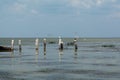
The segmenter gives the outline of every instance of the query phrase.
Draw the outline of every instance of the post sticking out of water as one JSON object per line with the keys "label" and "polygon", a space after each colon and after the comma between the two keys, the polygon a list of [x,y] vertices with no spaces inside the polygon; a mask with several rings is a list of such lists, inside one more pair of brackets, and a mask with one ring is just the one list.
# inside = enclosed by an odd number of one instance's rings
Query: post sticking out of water
{"label": "post sticking out of water", "polygon": [[58,44],[60,47],[60,45],[62,41],[61,37],[59,35],[59,40]]}
{"label": "post sticking out of water", "polygon": [[14,40],[12,40],[11,43],[11,48],[13,51],[14,47]]}
{"label": "post sticking out of water", "polygon": [[21,40],[18,41],[19,47],[19,51],[23,50],[22,49],[22,47],[21,44],[22,46]]}
{"label": "post sticking out of water", "polygon": [[58,46],[59,44],[59,50],[63,50],[64,46],[63,48],[63,42],[60,36],[59,37],[59,41]]}
{"label": "post sticking out of water", "polygon": [[77,49],[78,51],[77,41],[76,37],[74,40],[74,45],[75,49],[74,47],[76,53]]}
{"label": "post sticking out of water", "polygon": [[63,40],[60,44],[60,45],[59,49],[62,50],[63,50],[64,46],[63,48]]}
{"label": "post sticking out of water", "polygon": [[38,37],[35,41],[35,44],[36,48],[34,49],[39,50],[39,41]]}
{"label": "post sticking out of water", "polygon": [[46,54],[46,39],[44,37],[43,41],[44,53],[45,56]]}

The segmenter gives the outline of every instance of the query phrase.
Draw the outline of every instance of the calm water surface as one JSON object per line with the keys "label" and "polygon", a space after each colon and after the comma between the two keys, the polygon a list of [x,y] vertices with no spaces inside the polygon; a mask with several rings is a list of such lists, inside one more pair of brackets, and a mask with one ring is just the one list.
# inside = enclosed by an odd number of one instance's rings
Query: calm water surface
{"label": "calm water surface", "polygon": [[[59,51],[57,41],[58,43],[58,39],[47,39],[47,49],[45,53],[43,50],[42,38],[41,40],[40,38],[40,44],[39,51],[36,51],[35,48],[35,39],[33,38],[21,38],[22,42],[22,51],[19,51],[18,48],[18,43],[17,43],[19,39],[17,38],[13,38],[15,41],[15,49],[17,49],[13,52],[0,52],[0,80],[120,80],[120,39],[88,39],[90,38],[84,39],[79,39],[78,42],[78,50],[76,53],[74,50],[74,46],[67,46],[66,43],[69,42],[73,41],[73,39],[69,38],[63,38],[63,39],[65,46],[64,45],[65,49],[63,51]],[[0,45],[6,46],[10,46],[10,45],[12,38],[1,38],[0,41]],[[102,47],[102,45],[114,45],[114,47]],[[49,44],[49,42],[56,42],[53,44]],[[43,54],[47,53],[46,54],[46,55]]]}

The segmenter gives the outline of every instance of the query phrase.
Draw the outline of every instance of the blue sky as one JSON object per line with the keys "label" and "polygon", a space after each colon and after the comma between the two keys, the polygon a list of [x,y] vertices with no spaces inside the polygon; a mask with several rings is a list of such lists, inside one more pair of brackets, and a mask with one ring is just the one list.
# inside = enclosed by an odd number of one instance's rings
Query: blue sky
{"label": "blue sky", "polygon": [[60,35],[63,37],[72,37],[76,36],[83,37],[120,37],[120,0],[0,0],[0,37],[57,37]]}

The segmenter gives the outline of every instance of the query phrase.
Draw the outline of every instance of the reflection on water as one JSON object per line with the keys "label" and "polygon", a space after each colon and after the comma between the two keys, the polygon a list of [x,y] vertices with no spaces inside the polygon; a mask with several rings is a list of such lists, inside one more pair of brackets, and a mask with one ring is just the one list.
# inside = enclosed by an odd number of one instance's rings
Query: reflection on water
{"label": "reflection on water", "polygon": [[[118,45],[114,48],[102,47],[99,45],[103,44],[103,42],[89,42],[88,40],[87,42],[83,42],[79,43],[79,50],[74,50],[73,46],[64,46],[67,47],[67,48],[61,51],[61,50],[56,49],[56,45],[58,44],[49,44],[47,47],[47,55],[45,50],[41,47],[40,46],[39,50],[35,50],[35,46],[34,44],[33,46],[31,41],[29,46],[27,41],[27,45],[23,45],[22,50],[22,51],[17,50],[13,52],[0,52],[0,80],[119,80],[120,78],[120,54],[118,50],[116,50],[116,48],[119,49],[120,47],[120,41],[114,42],[114,45]],[[108,42],[104,42],[105,43],[109,44],[108,43]]]}
{"label": "reflection on water", "polygon": [[35,55],[35,62],[38,63],[39,59],[39,55]]}
{"label": "reflection on water", "polygon": [[39,50],[36,50],[36,53],[34,54],[38,55],[39,54]]}
{"label": "reflection on water", "polygon": [[77,62],[78,54],[76,50],[74,53],[74,60],[76,64]]}
{"label": "reflection on water", "polygon": [[14,52],[10,52],[11,59],[12,58],[14,57]]}
{"label": "reflection on water", "polygon": [[44,57],[46,55],[46,51],[44,51]]}
{"label": "reflection on water", "polygon": [[59,50],[59,62],[63,61],[62,60],[63,50]]}
{"label": "reflection on water", "polygon": [[22,50],[20,50],[19,53],[20,57],[22,54]]}
{"label": "reflection on water", "polygon": [[19,53],[21,54],[22,53],[22,49],[19,49]]}

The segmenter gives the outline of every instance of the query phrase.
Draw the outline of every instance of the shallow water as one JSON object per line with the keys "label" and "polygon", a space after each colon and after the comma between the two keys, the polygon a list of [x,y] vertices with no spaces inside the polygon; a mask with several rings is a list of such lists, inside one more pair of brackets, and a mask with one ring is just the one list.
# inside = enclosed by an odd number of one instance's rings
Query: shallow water
{"label": "shallow water", "polygon": [[[33,38],[31,39],[22,39],[22,43],[23,43],[22,47],[22,51],[17,50],[18,49],[17,40],[19,40],[20,39],[15,39],[16,42],[15,45],[16,50],[14,52],[0,52],[0,80],[120,80],[120,39],[80,39],[78,43],[78,47],[79,46],[77,51],[78,52],[74,51],[74,46],[66,46],[65,44],[65,49],[62,51],[60,51],[56,48],[58,48],[58,44],[56,43],[54,44],[48,44],[47,42],[47,46],[46,55],[44,55],[44,53],[42,43],[42,38],[40,41],[40,47],[38,52],[37,50],[36,52],[34,43],[35,39]],[[10,38],[0,39],[1,43],[2,41],[1,45],[10,46],[10,42],[11,40]],[[116,46],[114,47],[102,47],[100,46],[104,44],[111,44]],[[62,39],[67,42],[64,43],[70,42],[74,39]],[[50,41],[55,41],[57,42],[57,39],[48,39],[48,43]]]}

